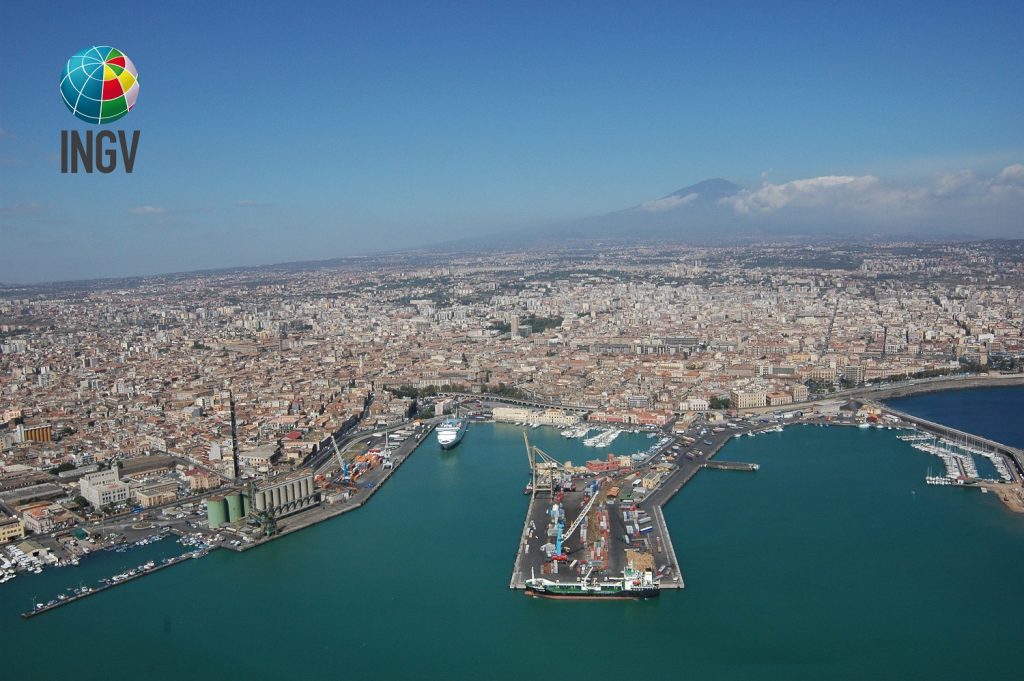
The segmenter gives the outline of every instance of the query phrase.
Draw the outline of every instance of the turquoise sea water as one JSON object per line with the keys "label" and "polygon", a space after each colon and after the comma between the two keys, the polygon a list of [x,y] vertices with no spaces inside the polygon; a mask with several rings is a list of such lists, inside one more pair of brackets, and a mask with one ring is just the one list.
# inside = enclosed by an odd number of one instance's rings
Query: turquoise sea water
{"label": "turquoise sea water", "polygon": [[[17,616],[34,594],[50,596],[65,582],[78,584],[75,568],[22,577],[0,587],[0,645],[6,678],[249,678],[519,679],[553,674],[604,678],[829,679],[961,679],[997,675],[1016,679],[1024,636],[1020,618],[1024,601],[1017,584],[1024,557],[1024,518],[1007,513],[993,496],[970,490],[929,487],[922,481],[932,458],[895,439],[895,431],[805,427],[732,441],[719,457],[760,462],[759,472],[703,471],[664,509],[688,587],[651,602],[574,602],[534,600],[507,588],[527,500],[521,492],[528,475],[519,427],[474,423],[461,446],[446,455],[429,438],[367,507],[241,555],[219,551],[25,622]],[[596,452],[544,428],[529,431],[531,440],[557,458],[587,459]],[[626,454],[654,442],[642,436],[623,436],[611,449]]]}

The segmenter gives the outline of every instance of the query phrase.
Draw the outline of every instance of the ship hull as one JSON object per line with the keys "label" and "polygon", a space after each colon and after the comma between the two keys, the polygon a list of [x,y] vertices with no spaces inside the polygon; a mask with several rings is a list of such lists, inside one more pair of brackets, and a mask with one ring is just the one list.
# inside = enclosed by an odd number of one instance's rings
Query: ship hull
{"label": "ship hull", "polygon": [[467,424],[463,421],[458,424],[457,428],[453,427],[443,431],[439,428],[437,434],[437,440],[438,444],[442,450],[447,451],[457,446],[464,438],[467,428]]}
{"label": "ship hull", "polygon": [[440,448],[445,451],[451,450],[458,445],[462,441],[463,437],[461,434],[458,438],[451,442],[447,443],[439,443]]}
{"label": "ship hull", "polygon": [[642,600],[660,597],[660,589],[645,589],[641,590],[598,592],[556,592],[535,590],[527,587],[525,594],[530,597],[566,600]]}

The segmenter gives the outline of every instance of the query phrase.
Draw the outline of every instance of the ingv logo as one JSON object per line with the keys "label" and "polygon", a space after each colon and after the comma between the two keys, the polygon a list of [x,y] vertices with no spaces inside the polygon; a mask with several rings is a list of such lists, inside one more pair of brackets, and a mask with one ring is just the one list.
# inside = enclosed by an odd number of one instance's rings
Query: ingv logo
{"label": "ingv logo", "polygon": [[[138,72],[133,62],[120,50],[107,46],[92,46],[78,52],[67,61],[62,74],[60,90],[64,103],[76,118],[92,124],[107,124],[124,117],[136,104],[139,91]],[[130,136],[123,130],[114,131],[104,130],[94,134],[90,129],[83,135],[77,130],[62,130],[61,135],[61,173],[78,173],[79,162],[86,173],[92,173],[94,168],[102,173],[109,173],[117,168],[119,150],[126,174],[133,171],[140,133],[137,129]]]}

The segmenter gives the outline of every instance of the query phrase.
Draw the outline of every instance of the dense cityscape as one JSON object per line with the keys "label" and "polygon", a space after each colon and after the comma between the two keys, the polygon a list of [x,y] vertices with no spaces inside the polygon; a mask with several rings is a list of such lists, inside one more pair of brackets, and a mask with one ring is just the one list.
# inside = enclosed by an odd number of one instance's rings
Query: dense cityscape
{"label": "dense cityscape", "polygon": [[[371,428],[400,425],[440,393],[485,394],[554,409],[551,423],[570,424],[557,409],[583,414],[593,423],[662,427],[708,410],[779,408],[859,387],[910,378],[979,372],[1020,372],[1024,355],[1024,260],[1020,241],[953,244],[763,245],[722,248],[601,248],[576,252],[431,255],[427,253],[125,280],[7,288],[0,304],[0,435],[3,447],[1,491],[12,538],[72,525],[90,512],[164,504],[233,480],[230,400],[236,407],[239,471],[250,476],[290,471],[309,458],[325,438],[355,424]],[[118,489],[105,499],[77,479],[107,467],[116,460],[132,484],[106,480]]]}
{"label": "dense cityscape", "polygon": [[9,678],[127,680],[332,678],[517,680],[564,675],[788,681],[1013,678],[1020,666],[1024,530],[1024,164],[1023,3],[525,3],[139,3],[119,12],[60,1],[0,4],[1,50],[11,81],[0,104],[0,654]]}

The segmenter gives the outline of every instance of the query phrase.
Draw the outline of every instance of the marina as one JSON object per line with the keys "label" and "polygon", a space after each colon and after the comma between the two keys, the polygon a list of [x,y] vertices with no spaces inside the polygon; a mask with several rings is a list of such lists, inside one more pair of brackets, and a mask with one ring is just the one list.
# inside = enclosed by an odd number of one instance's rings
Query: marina
{"label": "marina", "polygon": [[[275,532],[256,538],[245,533],[253,529],[248,524],[192,530],[180,523],[158,527],[146,525],[150,530],[128,529],[135,539],[116,539],[92,550],[80,544],[78,555],[83,557],[90,552],[122,554],[163,540],[170,535],[177,536],[177,542],[188,550],[183,554],[149,561],[99,580],[95,586],[80,585],[68,588],[47,601],[33,603],[32,609],[21,613],[26,619],[72,603],[187,560],[200,558],[219,548],[242,552],[362,507],[372,497],[431,431],[433,425],[427,422],[412,438],[401,438],[394,449],[384,445],[388,455],[379,457],[378,466],[364,467],[359,475],[352,471],[348,478],[362,480],[359,486],[346,483],[348,492],[344,499],[331,504],[323,504],[275,524]],[[44,563],[41,559],[23,556],[14,545],[6,547],[10,560],[0,554],[0,584],[10,581],[17,576],[16,570],[27,570],[40,575]],[[325,476],[332,473],[340,483],[346,464],[338,451],[338,457],[321,466]],[[65,561],[53,561],[56,567],[79,565],[78,558]],[[382,432],[381,436],[387,442],[390,438]]]}
{"label": "marina", "polygon": [[[710,460],[728,441],[784,432],[785,426],[853,426],[859,429],[906,430],[899,438],[917,449],[939,457],[946,467],[946,476],[925,476],[929,485],[1018,484],[1012,448],[961,432],[957,441],[917,430],[921,420],[869,405],[866,416],[826,419],[820,414],[786,413],[767,418],[750,416],[723,424],[709,424],[687,434],[661,438],[647,450],[628,457],[608,456],[607,461],[592,460],[584,467],[570,465],[525,442],[532,477],[525,491],[531,495],[509,586],[536,594],[538,584],[548,596],[557,591],[561,598],[597,596],[592,589],[603,583],[606,595],[619,574],[643,574],[649,569],[652,589],[684,588],[683,574],[661,509],[701,469],[756,472],[760,463]],[[615,439],[621,431],[610,428],[582,441],[587,446]],[[998,478],[981,478],[974,457],[989,461]],[[573,438],[588,433],[582,426],[561,431],[564,437]],[[1012,497],[1004,493],[999,498],[1016,510]],[[626,592],[618,597],[646,597]]]}
{"label": "marina", "polygon": [[[886,407],[886,413],[909,426],[909,431],[897,437],[915,449],[937,457],[941,461],[944,471],[944,475],[934,475],[930,469],[925,478],[926,484],[941,486],[981,486],[985,492],[994,489],[1001,492],[1000,497],[1013,510],[1024,510],[1024,500],[1020,494],[1020,484],[1024,476],[1024,469],[1020,468],[1024,460],[1021,450],[980,436],[965,432]],[[979,460],[986,462],[992,470],[992,478],[979,475],[978,465]]]}
{"label": "marina", "polygon": [[612,428],[614,429],[603,430],[598,434],[587,438],[583,440],[583,444],[589,447],[609,447],[621,433],[621,430]]}
{"label": "marina", "polygon": [[28,619],[101,593],[185,561],[203,557],[209,553],[209,549],[202,549],[183,554],[175,558],[168,558],[158,563],[150,561],[100,581],[96,587],[84,586],[69,589],[71,594],[62,593],[44,603],[35,603],[33,609],[21,613],[21,618]]}

